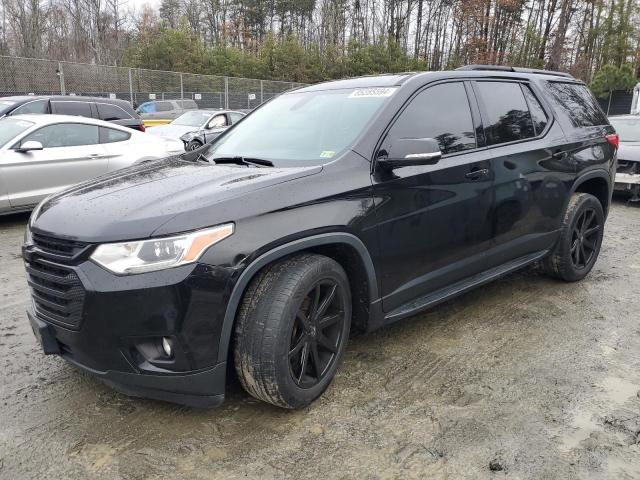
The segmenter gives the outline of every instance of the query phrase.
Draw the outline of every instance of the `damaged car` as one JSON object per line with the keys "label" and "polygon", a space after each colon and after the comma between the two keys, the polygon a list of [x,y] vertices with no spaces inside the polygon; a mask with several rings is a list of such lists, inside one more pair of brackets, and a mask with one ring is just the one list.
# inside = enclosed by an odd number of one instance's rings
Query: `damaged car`
{"label": "damaged car", "polygon": [[640,204],[640,115],[610,116],[610,122],[618,133],[620,142],[618,154],[618,162],[615,180],[615,191],[625,193],[631,196],[630,201],[636,203]]}

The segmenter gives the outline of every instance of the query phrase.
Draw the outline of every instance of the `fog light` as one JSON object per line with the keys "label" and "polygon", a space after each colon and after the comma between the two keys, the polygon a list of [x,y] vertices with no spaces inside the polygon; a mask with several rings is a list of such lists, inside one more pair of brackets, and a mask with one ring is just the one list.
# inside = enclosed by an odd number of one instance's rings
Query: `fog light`
{"label": "fog light", "polygon": [[167,357],[171,357],[172,355],[172,343],[170,339],[166,337],[162,337],[162,347],[164,352]]}

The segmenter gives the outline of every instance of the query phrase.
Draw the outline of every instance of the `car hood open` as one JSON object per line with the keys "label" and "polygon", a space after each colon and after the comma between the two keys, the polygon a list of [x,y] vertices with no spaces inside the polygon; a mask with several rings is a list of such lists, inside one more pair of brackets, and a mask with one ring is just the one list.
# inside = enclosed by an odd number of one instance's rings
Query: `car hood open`
{"label": "car hood open", "polygon": [[322,166],[287,168],[258,168],[239,165],[218,165],[198,163],[184,160],[178,156],[167,159],[143,164],[119,171],[79,185],[54,195],[46,200],[34,214],[32,230],[40,233],[87,242],[103,242],[147,238],[168,221],[182,214],[187,215],[195,209],[208,211],[206,218],[195,218],[190,228],[195,229],[235,220],[225,215],[225,203],[243,195],[321,172]]}

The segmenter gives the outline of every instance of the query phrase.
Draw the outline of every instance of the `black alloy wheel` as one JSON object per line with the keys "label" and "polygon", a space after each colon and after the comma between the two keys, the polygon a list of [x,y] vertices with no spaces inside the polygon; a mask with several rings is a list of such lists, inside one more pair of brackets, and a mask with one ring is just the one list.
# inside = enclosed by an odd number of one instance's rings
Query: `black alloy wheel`
{"label": "black alloy wheel", "polygon": [[327,279],[319,282],[314,286],[303,300],[297,313],[292,331],[289,351],[288,355],[289,359],[290,372],[295,383],[301,388],[310,388],[322,381],[332,364],[336,359],[342,339],[342,334],[345,320],[344,295],[336,281]]}
{"label": "black alloy wheel", "polygon": [[572,234],[571,250],[570,250],[573,266],[577,269],[582,269],[589,265],[596,252],[599,232],[601,228],[594,208],[588,208],[582,211],[574,227]]}

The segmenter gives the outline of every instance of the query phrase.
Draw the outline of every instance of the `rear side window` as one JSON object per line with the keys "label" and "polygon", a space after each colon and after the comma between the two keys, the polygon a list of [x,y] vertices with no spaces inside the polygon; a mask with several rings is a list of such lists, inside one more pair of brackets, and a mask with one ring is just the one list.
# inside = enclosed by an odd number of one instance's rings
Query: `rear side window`
{"label": "rear side window", "polygon": [[98,114],[100,119],[107,121],[112,121],[126,119],[130,119],[131,115],[127,113],[124,109],[116,105],[109,104],[97,103]]}
{"label": "rear side window", "polygon": [[104,127],[100,127],[100,143],[114,143],[118,142],[127,141],[131,137],[131,133],[125,132],[118,130]]}
{"label": "rear side window", "polygon": [[552,82],[547,82],[548,88],[552,95],[552,99],[555,109],[560,117],[564,120],[563,124],[571,126],[576,129],[595,126],[608,125],[608,120],[595,99],[586,86],[572,83]]}
{"label": "rear side window", "polygon": [[169,102],[158,102],[156,105],[156,111],[159,112],[169,111],[173,110],[173,105]]}
{"label": "rear side window", "polygon": [[548,118],[546,113],[540,103],[531,90],[529,86],[525,85],[522,85],[522,89],[524,93],[531,115],[536,135],[540,135],[544,130],[548,122]]}
{"label": "rear side window", "polygon": [[24,104],[20,106],[11,112],[11,115],[30,114],[45,114],[49,113],[49,109],[48,100],[36,100]]}
{"label": "rear side window", "polygon": [[471,112],[465,88],[463,84],[459,82],[442,84],[431,87],[418,94],[401,114],[389,132],[386,142],[392,142],[396,139],[403,138],[432,138],[438,141],[443,154],[453,153],[476,148],[476,141]]}
{"label": "rear side window", "polygon": [[89,102],[62,101],[62,102],[54,101],[52,104],[53,113],[57,114],[82,116],[92,118],[91,110],[91,106]]}
{"label": "rear side window", "polygon": [[477,85],[487,118],[484,118],[486,135],[488,145],[495,145],[536,137],[531,114],[519,83],[495,82],[478,82]]}
{"label": "rear side window", "polygon": [[178,103],[182,108],[187,109],[198,109],[198,107],[197,103],[193,100],[180,100],[182,101],[178,101]]}

